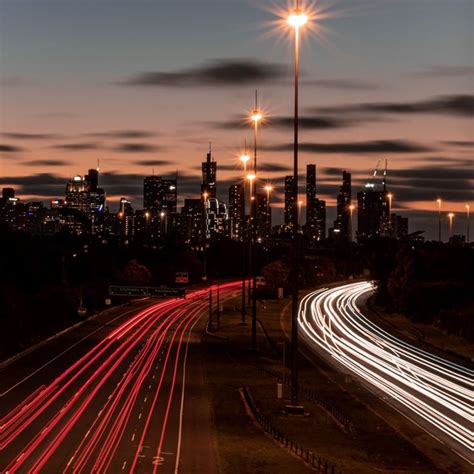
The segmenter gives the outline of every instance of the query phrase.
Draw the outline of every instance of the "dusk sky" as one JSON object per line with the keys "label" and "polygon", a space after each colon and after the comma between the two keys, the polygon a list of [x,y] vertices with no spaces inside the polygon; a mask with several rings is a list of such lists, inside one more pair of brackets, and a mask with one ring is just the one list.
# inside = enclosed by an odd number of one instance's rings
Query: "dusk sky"
{"label": "dusk sky", "polygon": [[[253,135],[243,119],[251,108],[256,87],[268,118],[260,133],[262,181],[271,180],[276,187],[275,204],[281,207],[283,176],[292,172],[292,70],[290,41],[278,24],[277,10],[286,8],[286,1],[226,0],[207,1],[121,0],[0,0],[0,186],[14,186],[21,199],[47,200],[63,196],[68,176],[83,174],[100,160],[101,180],[112,209],[120,196],[128,196],[136,209],[142,206],[143,176],[153,173],[164,176],[179,170],[179,198],[192,197],[199,191],[201,161],[205,158],[209,139],[218,165],[218,194],[227,201],[227,187],[242,177],[237,156],[245,138],[250,143]],[[353,199],[379,160],[388,159],[388,181],[397,213],[410,217],[410,230],[427,229],[427,238],[435,238],[437,196],[443,199],[443,212],[456,211],[455,233],[465,233],[465,204],[472,200],[474,169],[472,165],[473,125],[473,0],[344,0],[316,2],[316,9],[324,11],[314,31],[303,35],[301,91],[301,185],[307,163],[318,164],[318,193],[333,208],[343,168],[353,173]],[[334,218],[332,209],[328,215],[328,227]]]}

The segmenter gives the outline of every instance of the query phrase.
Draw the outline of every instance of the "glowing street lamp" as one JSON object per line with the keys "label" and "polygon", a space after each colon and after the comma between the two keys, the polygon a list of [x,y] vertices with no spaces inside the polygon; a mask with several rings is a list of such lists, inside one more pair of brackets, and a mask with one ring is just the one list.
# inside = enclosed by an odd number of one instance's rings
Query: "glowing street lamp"
{"label": "glowing street lamp", "polygon": [[264,188],[266,192],[267,202],[268,208],[270,205],[270,195],[274,187],[269,184],[267,184]]}
{"label": "glowing street lamp", "polygon": [[292,293],[292,328],[291,332],[292,352],[291,393],[291,403],[293,407],[298,406],[298,293],[299,289],[298,284],[298,119],[299,67],[300,31],[308,21],[308,17],[299,5],[299,1],[296,0],[295,8],[289,14],[287,18],[287,24],[294,29],[294,136],[293,197],[294,201],[293,218],[293,244],[294,248],[293,263],[293,273],[292,280],[293,284]]}
{"label": "glowing street lamp", "polygon": [[256,330],[257,312],[256,285],[257,276],[256,273],[256,262],[255,247],[257,234],[256,221],[256,186],[257,164],[257,145],[259,125],[263,118],[263,113],[258,107],[258,93],[256,89],[255,94],[255,105],[253,110],[250,115],[250,120],[253,124],[254,136],[254,152],[253,177],[246,175],[250,182],[251,196],[250,207],[251,205],[251,233],[252,235],[250,247],[250,262],[252,262],[252,321],[251,344],[252,349],[256,350],[256,338],[257,328]]}
{"label": "glowing street lamp", "polygon": [[470,239],[470,205],[468,204],[465,205],[466,211],[467,228],[466,231],[466,243],[469,243]]}
{"label": "glowing street lamp", "polygon": [[298,226],[300,223],[302,212],[301,212],[302,210],[303,202],[304,201],[300,200],[298,202]]}
{"label": "glowing street lamp", "polygon": [[349,204],[350,218],[350,233],[349,238],[350,236],[350,242],[354,241],[353,240],[353,212],[355,208],[355,207],[352,203],[350,206]]}
{"label": "glowing street lamp", "polygon": [[439,197],[436,201],[438,205],[438,242],[441,243],[441,209],[442,201]]}
{"label": "glowing street lamp", "polygon": [[453,220],[455,216],[456,215],[452,212],[450,212],[449,214],[448,212],[449,226],[449,235],[451,239],[453,235]]}

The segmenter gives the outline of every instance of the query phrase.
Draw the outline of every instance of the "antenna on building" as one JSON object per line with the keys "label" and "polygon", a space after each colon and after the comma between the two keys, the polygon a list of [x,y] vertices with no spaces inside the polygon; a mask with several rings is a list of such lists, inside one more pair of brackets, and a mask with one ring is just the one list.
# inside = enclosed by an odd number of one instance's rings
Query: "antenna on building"
{"label": "antenna on building", "polygon": [[97,167],[96,169],[98,173],[100,169],[100,159],[97,159]]}
{"label": "antenna on building", "polygon": [[154,166],[152,169],[152,175],[154,176],[155,175]]}

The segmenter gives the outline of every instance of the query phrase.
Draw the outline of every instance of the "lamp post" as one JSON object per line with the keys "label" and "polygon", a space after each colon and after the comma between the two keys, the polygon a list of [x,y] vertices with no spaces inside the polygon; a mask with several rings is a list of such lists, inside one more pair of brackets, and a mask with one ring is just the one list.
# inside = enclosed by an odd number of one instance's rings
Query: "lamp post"
{"label": "lamp post", "polygon": [[203,199],[202,225],[203,252],[203,275],[202,277],[203,281],[207,281],[208,277],[207,276],[207,222],[207,202],[208,192],[204,191],[202,195]]}
{"label": "lamp post", "polygon": [[448,213],[449,225],[449,235],[450,239],[452,238],[453,234],[453,220],[455,215],[453,212],[449,212],[451,213]]}
{"label": "lamp post", "polygon": [[391,216],[392,204],[393,195],[392,193],[388,193],[387,195],[388,201],[388,224],[389,238],[392,237],[392,220]]}
{"label": "lamp post", "polygon": [[251,201],[251,227],[252,235],[251,239],[252,257],[252,325],[251,344],[252,350],[256,350],[256,331],[257,309],[257,297],[256,293],[257,267],[256,242],[257,229],[256,222],[256,203],[257,199],[256,192],[257,168],[257,145],[259,125],[263,118],[263,114],[258,107],[258,94],[255,90],[255,105],[250,117],[253,124],[254,134],[254,148],[253,179],[250,180],[252,192]]}
{"label": "lamp post", "polygon": [[350,226],[349,237],[349,241],[352,242],[353,240],[353,212],[355,208],[355,207],[352,203],[350,206],[349,204],[350,218]]}
{"label": "lamp post", "polygon": [[300,29],[307,23],[308,19],[307,15],[300,9],[298,0],[296,0],[295,8],[291,11],[287,19],[287,24],[294,29],[294,122],[293,173],[293,197],[294,201],[293,212],[293,270],[292,281],[293,285],[292,292],[292,328],[291,332],[292,352],[291,393],[291,403],[292,407],[298,407],[298,293],[299,289],[298,282],[298,256],[299,251],[298,240],[298,141],[298,113],[299,59],[300,35]]}
{"label": "lamp post", "polygon": [[245,325],[246,313],[246,291],[245,286],[247,273],[246,272],[246,213],[246,197],[245,199],[246,189],[247,163],[250,159],[250,157],[247,153],[246,145],[246,141],[244,141],[244,149],[243,153],[240,157],[240,160],[243,165],[244,176],[243,185],[243,205],[242,228],[241,232],[242,238],[242,277],[241,300],[241,323]]}
{"label": "lamp post", "polygon": [[271,193],[273,189],[273,186],[269,184],[268,183],[265,187],[267,203],[267,222],[266,229],[267,233],[265,237],[267,238],[270,236],[271,230],[271,210],[270,201]]}
{"label": "lamp post", "polygon": [[470,239],[470,205],[468,204],[465,205],[466,209],[466,222],[467,226],[466,231],[466,243],[469,243]]}
{"label": "lamp post", "polygon": [[438,205],[438,242],[441,243],[441,209],[442,201],[439,197],[436,201]]}

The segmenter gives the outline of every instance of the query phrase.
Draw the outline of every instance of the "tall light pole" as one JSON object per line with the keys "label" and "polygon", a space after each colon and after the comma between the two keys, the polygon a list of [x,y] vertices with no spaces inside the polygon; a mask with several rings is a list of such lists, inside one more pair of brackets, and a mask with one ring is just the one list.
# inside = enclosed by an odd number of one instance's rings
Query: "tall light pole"
{"label": "tall light pole", "polygon": [[388,204],[389,202],[388,209],[388,222],[389,238],[393,237],[392,236],[392,220],[391,215],[392,205],[393,195],[392,193],[388,193],[387,195],[388,199]]}
{"label": "tall light pole", "polygon": [[243,165],[244,176],[243,185],[243,210],[242,233],[242,277],[241,300],[241,323],[244,324],[246,317],[246,290],[245,286],[247,273],[246,272],[246,231],[247,233],[246,224],[246,197],[245,199],[246,189],[247,163],[250,159],[250,157],[247,153],[246,141],[244,141],[244,150],[240,157],[240,160]]}
{"label": "tall light pole", "polygon": [[467,226],[466,231],[466,243],[469,243],[470,239],[470,205],[468,204],[465,205],[466,209],[466,222]]}
{"label": "tall light pole", "polygon": [[251,346],[252,350],[256,350],[256,339],[257,303],[256,287],[257,275],[257,264],[256,239],[257,235],[256,214],[256,209],[257,199],[256,192],[257,170],[257,144],[259,124],[263,118],[262,112],[258,109],[258,94],[255,90],[255,105],[250,117],[253,124],[254,134],[254,149],[253,178],[251,181],[252,196],[251,201],[251,207],[252,235],[251,239],[252,253],[252,259],[253,261],[252,268],[252,325]]}
{"label": "tall light pole", "polygon": [[268,227],[267,229],[268,233],[267,237],[267,239],[271,232],[271,210],[270,201],[271,193],[273,189],[273,186],[269,184],[268,183],[265,187],[267,202],[267,216]]}
{"label": "tall light pole", "polygon": [[307,23],[308,19],[307,15],[300,9],[298,0],[296,0],[295,8],[290,13],[287,19],[287,24],[294,29],[294,115],[293,180],[293,250],[292,299],[292,328],[291,333],[292,351],[291,392],[291,403],[292,407],[298,407],[298,294],[299,290],[298,279],[298,260],[299,256],[298,233],[298,113],[299,59],[300,37],[300,29]]}
{"label": "tall light pole", "polygon": [[203,252],[203,275],[202,277],[203,281],[207,281],[208,278],[207,273],[207,204],[208,192],[204,191],[202,195],[203,199],[202,225]]}
{"label": "tall light pole", "polygon": [[441,209],[442,201],[439,197],[436,201],[438,205],[438,242],[441,243]]}
{"label": "tall light pole", "polygon": [[452,238],[453,234],[453,220],[455,216],[456,215],[452,212],[450,212],[449,214],[448,212],[449,226],[449,235],[450,239]]}
{"label": "tall light pole", "polygon": [[355,208],[355,207],[352,203],[350,206],[349,204],[350,218],[350,228],[349,237],[351,243],[353,240],[353,212]]}

